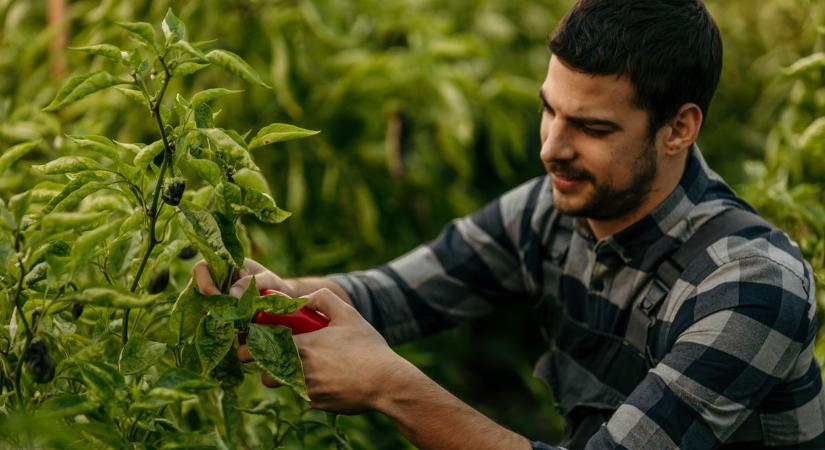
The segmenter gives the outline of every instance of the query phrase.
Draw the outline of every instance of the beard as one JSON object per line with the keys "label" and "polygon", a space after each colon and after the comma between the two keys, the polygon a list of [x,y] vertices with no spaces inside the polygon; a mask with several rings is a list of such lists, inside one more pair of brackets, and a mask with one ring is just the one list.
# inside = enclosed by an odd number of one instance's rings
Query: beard
{"label": "beard", "polygon": [[554,192],[554,206],[563,213],[571,216],[599,220],[616,220],[631,214],[638,210],[650,194],[652,185],[657,173],[657,164],[655,146],[649,141],[647,146],[635,163],[633,169],[633,175],[630,185],[624,188],[618,189],[612,186],[607,182],[600,182],[590,173],[583,169],[574,168],[569,161],[550,161],[549,166],[551,174],[556,173],[568,179],[588,181],[595,188],[592,194],[580,207],[566,207],[555,199],[557,193]]}

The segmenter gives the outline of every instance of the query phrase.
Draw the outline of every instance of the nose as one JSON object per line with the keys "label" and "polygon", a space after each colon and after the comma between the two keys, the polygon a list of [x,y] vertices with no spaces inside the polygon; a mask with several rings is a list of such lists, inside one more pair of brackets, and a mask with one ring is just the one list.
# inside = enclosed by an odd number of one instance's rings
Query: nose
{"label": "nose", "polygon": [[567,160],[571,160],[575,158],[576,153],[572,144],[564,123],[556,117],[545,117],[542,123],[541,129],[542,144],[540,152],[540,158],[543,163],[548,164],[553,161]]}

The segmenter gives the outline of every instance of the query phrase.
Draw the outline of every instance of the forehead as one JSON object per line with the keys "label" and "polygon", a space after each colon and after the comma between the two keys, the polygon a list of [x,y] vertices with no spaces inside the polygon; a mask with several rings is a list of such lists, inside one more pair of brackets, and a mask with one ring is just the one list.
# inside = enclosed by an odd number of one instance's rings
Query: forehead
{"label": "forehead", "polygon": [[633,102],[634,94],[634,87],[627,76],[605,75],[592,75],[576,71],[567,66],[555,56],[550,59],[547,76],[542,86],[544,96],[554,109],[566,115],[581,115],[607,117],[614,119],[620,119],[622,114],[632,111],[641,111]]}

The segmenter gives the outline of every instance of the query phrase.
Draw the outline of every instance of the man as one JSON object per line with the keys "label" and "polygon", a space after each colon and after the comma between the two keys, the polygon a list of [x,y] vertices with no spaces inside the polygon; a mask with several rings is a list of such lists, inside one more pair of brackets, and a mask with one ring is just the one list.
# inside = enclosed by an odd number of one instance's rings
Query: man
{"label": "man", "polygon": [[[825,448],[825,400],[819,367],[813,359],[815,298],[812,271],[788,236],[760,220],[704,162],[695,142],[721,75],[722,44],[717,27],[700,0],[578,0],[550,40],[552,55],[540,94],[542,105],[540,157],[548,173],[512,190],[469,217],[452,222],[437,239],[380,268],[328,277],[284,280],[251,260],[230,292],[239,297],[254,275],[258,286],[309,297],[309,305],[332,319],[328,328],[294,337],[303,361],[312,407],[349,413],[375,410],[388,415],[411,442],[423,449],[546,449],[556,447],[529,440],[491,421],[434,383],[388,347],[486,313],[504,302],[531,301],[541,305],[550,349],[536,364],[536,375],[548,381],[569,424],[563,447],[596,449]],[[206,294],[217,293],[203,263],[193,269],[200,288]],[[243,346],[239,357],[251,360]]]}

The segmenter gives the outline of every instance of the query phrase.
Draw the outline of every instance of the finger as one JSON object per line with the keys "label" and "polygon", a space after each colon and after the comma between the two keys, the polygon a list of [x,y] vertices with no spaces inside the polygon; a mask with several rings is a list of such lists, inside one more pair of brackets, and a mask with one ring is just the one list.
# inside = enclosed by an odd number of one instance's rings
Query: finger
{"label": "finger", "polygon": [[261,382],[265,385],[272,388],[280,387],[281,383],[278,382],[273,379],[265,372],[264,371],[261,375]]}
{"label": "finger", "polygon": [[251,362],[254,360],[250,353],[249,354],[248,348],[246,344],[242,345],[240,345],[237,351],[237,355],[240,361],[241,361],[245,363]]}
{"label": "finger", "polygon": [[255,274],[268,271],[268,269],[264,266],[256,261],[250,258],[244,258],[244,268],[248,274]]}
{"label": "finger", "polygon": [[256,286],[258,290],[271,288],[276,289],[281,288],[280,284],[273,273],[267,271],[255,274],[245,276],[237,280],[230,288],[229,295],[240,298],[247,289],[254,277],[256,281]]}
{"label": "finger", "polygon": [[306,296],[307,302],[306,306],[327,316],[331,321],[351,313],[353,309],[349,304],[328,289],[323,288]]}
{"label": "finger", "polygon": [[192,267],[192,273],[198,291],[205,295],[215,295],[220,294],[220,290],[216,286],[206,263],[204,260],[200,260]]}
{"label": "finger", "polygon": [[251,275],[243,268],[236,268],[233,272],[232,281],[233,283],[244,277],[248,275]]}

